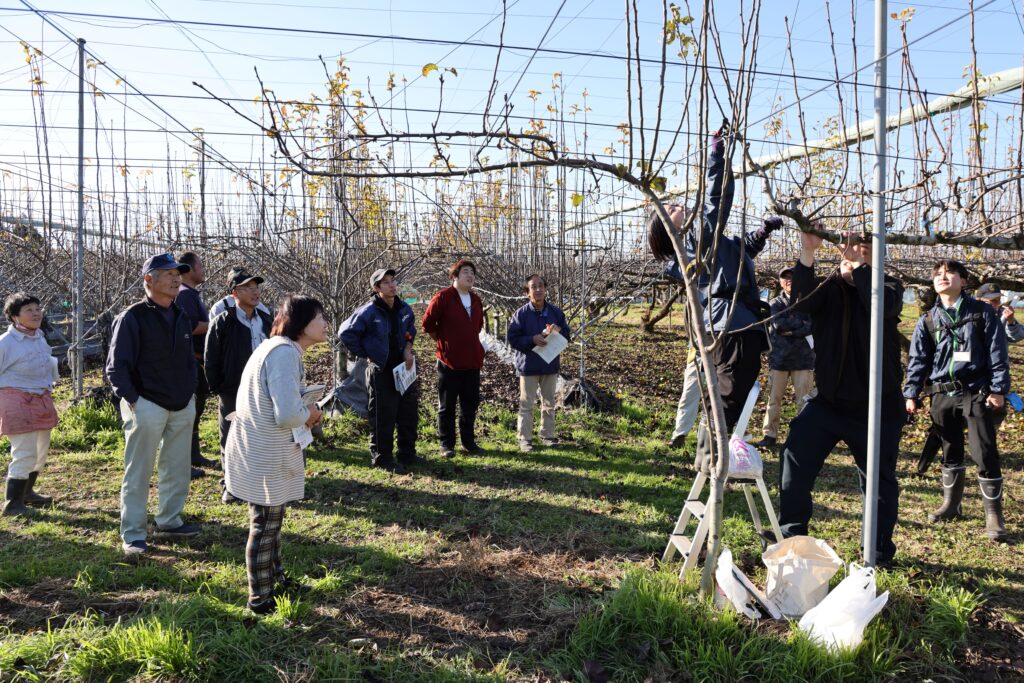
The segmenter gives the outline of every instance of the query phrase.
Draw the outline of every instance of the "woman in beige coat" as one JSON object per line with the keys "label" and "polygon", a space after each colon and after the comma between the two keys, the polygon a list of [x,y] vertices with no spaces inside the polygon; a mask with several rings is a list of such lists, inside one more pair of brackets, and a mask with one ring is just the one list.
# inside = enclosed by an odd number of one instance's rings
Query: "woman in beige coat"
{"label": "woman in beige coat", "polygon": [[250,594],[248,606],[254,613],[265,614],[275,610],[275,587],[284,591],[301,589],[302,585],[285,575],[280,556],[280,538],[286,503],[304,497],[304,458],[301,445],[309,438],[308,430],[320,421],[321,413],[315,404],[305,405],[302,397],[303,379],[302,353],[311,346],[327,339],[327,325],[320,302],[308,296],[290,295],[282,302],[271,330],[271,338],[264,341],[252,354],[244,368],[237,396],[234,420],[226,443],[224,465],[227,491],[250,505],[250,531],[246,548],[246,567]]}

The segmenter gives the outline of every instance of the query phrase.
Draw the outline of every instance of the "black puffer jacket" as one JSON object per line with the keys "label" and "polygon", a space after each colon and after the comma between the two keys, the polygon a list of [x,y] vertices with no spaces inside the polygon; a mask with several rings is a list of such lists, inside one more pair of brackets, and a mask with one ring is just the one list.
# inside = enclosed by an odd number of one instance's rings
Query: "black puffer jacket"
{"label": "black puffer jacket", "polygon": [[[218,395],[227,413],[235,410],[236,395],[244,368],[252,353],[252,332],[238,319],[235,306],[230,306],[211,322],[207,332],[204,358],[206,376],[211,392]],[[269,338],[272,322],[269,315],[256,308],[256,314],[261,320],[265,337]]]}
{"label": "black puffer jacket", "polygon": [[772,319],[770,329],[771,349],[768,356],[768,362],[770,370],[792,371],[813,369],[815,357],[814,352],[807,338],[812,332],[812,324],[811,317],[790,307],[791,301],[789,296],[783,292],[770,303]]}

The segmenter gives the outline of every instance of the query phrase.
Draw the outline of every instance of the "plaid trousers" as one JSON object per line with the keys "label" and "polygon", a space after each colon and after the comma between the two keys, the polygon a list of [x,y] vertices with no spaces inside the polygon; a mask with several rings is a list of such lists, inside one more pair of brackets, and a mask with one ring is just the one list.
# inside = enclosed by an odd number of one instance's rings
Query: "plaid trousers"
{"label": "plaid trousers", "polygon": [[250,601],[258,601],[271,596],[276,582],[285,578],[280,553],[280,538],[286,505],[260,505],[249,502],[250,529],[246,550],[246,567],[250,596]]}

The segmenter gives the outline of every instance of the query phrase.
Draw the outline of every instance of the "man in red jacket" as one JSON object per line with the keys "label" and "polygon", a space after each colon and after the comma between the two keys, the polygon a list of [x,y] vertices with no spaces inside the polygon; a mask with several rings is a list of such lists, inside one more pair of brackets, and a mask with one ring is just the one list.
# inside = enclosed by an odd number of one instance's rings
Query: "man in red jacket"
{"label": "man in red jacket", "polygon": [[475,418],[480,399],[480,370],[483,364],[484,351],[478,337],[483,325],[483,307],[479,296],[472,291],[476,276],[475,264],[462,258],[448,271],[453,285],[438,292],[430,302],[422,320],[422,328],[436,343],[438,379],[438,429],[442,455],[446,457],[454,457],[455,439],[455,410],[457,401],[460,411],[459,432],[463,446],[473,456],[483,452],[475,440],[474,431]]}

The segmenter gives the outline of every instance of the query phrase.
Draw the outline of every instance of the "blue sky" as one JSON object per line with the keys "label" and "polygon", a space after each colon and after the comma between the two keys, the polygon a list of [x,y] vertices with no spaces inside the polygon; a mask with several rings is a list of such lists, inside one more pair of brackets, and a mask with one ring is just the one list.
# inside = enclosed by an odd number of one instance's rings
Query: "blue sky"
{"label": "blue sky", "polygon": [[[264,138],[221,104],[192,98],[204,95],[191,83],[196,80],[221,96],[249,100],[259,92],[253,69],[283,98],[303,99],[321,89],[324,74],[317,55],[330,61],[345,55],[353,84],[386,103],[389,73],[408,80],[384,115],[395,128],[421,130],[428,128],[438,104],[438,76],[420,77],[421,66],[430,62],[459,71],[445,80],[444,110],[460,113],[443,114],[440,129],[477,129],[497,53],[491,46],[435,44],[429,40],[498,42],[501,2],[435,2],[429,6],[407,0],[343,1],[138,0],[131,2],[33,0],[37,9],[270,28],[187,25],[124,19],[50,14],[49,18],[72,35],[86,38],[89,49],[188,128],[204,128],[210,146],[234,162],[246,166],[259,156]],[[507,93],[518,116],[545,107],[555,72],[561,75],[567,105],[582,102],[585,89],[592,127],[588,148],[597,152],[615,138],[613,126],[626,120],[625,25],[621,3],[604,0],[509,0],[504,43],[524,48],[504,51],[498,71],[498,102]],[[0,2],[0,144],[0,167],[11,170],[33,167],[36,147],[27,68],[18,40],[26,40],[45,53],[46,104],[52,154],[75,156],[76,98],[58,91],[75,89],[74,46],[16,1]],[[751,110],[753,121],[769,115],[773,106],[807,96],[834,75],[824,2],[820,0],[765,0],[761,13],[757,84]],[[188,155],[184,144],[159,130],[162,126],[188,140],[189,136],[163,112],[136,95],[122,100],[113,76],[101,73],[98,83],[109,95],[95,104],[104,127],[155,131],[103,134],[134,169],[163,158],[169,149],[179,159]],[[931,35],[912,47],[913,63],[922,89],[935,94],[951,92],[964,84],[963,69],[970,61],[969,22],[964,19]],[[986,74],[1022,65],[1020,0],[996,0],[977,12],[975,24],[980,70]],[[907,30],[910,40],[928,34],[964,13],[967,3],[960,0],[932,0],[926,4],[889,2],[890,12],[916,8]],[[849,1],[832,4],[839,70],[843,77],[853,70]],[[738,4],[720,0],[715,5],[727,60],[732,67],[738,59]],[[658,58],[661,4],[646,0],[641,4],[642,57]],[[873,2],[856,0],[858,64],[868,63],[873,52]],[[812,129],[838,110],[834,88],[803,102],[807,124]],[[674,125],[679,119],[681,69],[673,67],[667,72],[666,121]],[[991,120],[1019,113],[1019,96],[1006,94],[986,110]],[[859,102],[863,117],[870,116],[872,70],[860,72]],[[753,126],[748,132],[754,155],[778,149]],[[792,31],[793,59],[799,78],[794,92],[786,46],[786,18]],[[646,98],[653,107],[655,72],[645,65]],[[889,86],[900,85],[899,59],[890,59]],[[888,21],[890,50],[899,44],[898,22]],[[852,122],[853,87],[846,87],[847,117]],[[541,47],[578,54],[533,53],[547,31]],[[888,110],[895,113],[899,104],[892,90]],[[316,31],[385,36],[320,35]],[[785,122],[793,131],[795,110],[790,110]],[[238,102],[243,111],[255,112],[252,102]],[[535,103],[526,96],[531,89],[542,92]]]}

